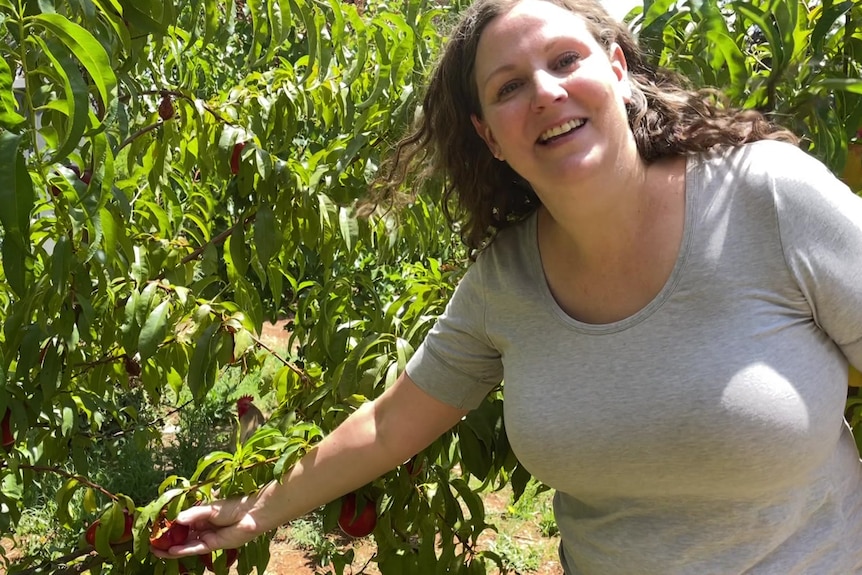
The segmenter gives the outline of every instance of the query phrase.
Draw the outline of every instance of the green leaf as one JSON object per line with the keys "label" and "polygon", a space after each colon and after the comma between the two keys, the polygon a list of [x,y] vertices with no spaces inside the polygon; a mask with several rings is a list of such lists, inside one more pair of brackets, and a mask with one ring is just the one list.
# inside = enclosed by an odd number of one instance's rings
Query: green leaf
{"label": "green leaf", "polygon": [[0,126],[9,130],[17,130],[22,124],[26,122],[26,118],[17,113],[17,103],[13,91],[13,83],[14,79],[10,68],[4,58],[0,57]]}
{"label": "green leaf", "polygon": [[0,165],[14,167],[0,170],[0,203],[3,207],[0,211],[0,219],[4,232],[2,247],[2,262],[7,281],[11,287],[19,297],[24,297],[27,282],[26,273],[30,242],[29,220],[34,203],[34,192],[32,182],[26,166],[24,157],[18,148],[22,137],[7,131],[0,134]]}
{"label": "green leaf", "polygon": [[827,90],[832,91],[837,90],[841,90],[857,94],[862,94],[862,80],[854,78],[826,78],[816,81],[811,87],[812,90]]}
{"label": "green leaf", "polygon": [[308,49],[306,53],[308,58],[303,76],[298,82],[303,85],[310,77],[314,70],[315,64],[319,54],[319,34],[312,11],[305,0],[290,0],[290,4],[291,8],[294,13],[299,13],[305,28],[305,35]]}
{"label": "green leaf", "polygon": [[523,494],[531,477],[530,473],[521,465],[519,463],[514,469],[510,477],[510,481],[513,491],[513,498],[516,503]]}
{"label": "green leaf", "polygon": [[352,252],[356,243],[358,236],[358,224],[355,217],[352,216],[349,209],[345,207],[339,207],[339,225],[342,237],[345,243],[345,246],[348,252]]}
{"label": "green leaf", "polygon": [[57,517],[64,526],[71,528],[74,524],[73,513],[71,509],[71,501],[75,492],[81,485],[77,479],[68,479],[57,492],[55,498],[57,502]]}
{"label": "green leaf", "polygon": [[280,241],[281,237],[276,227],[276,222],[274,213],[272,209],[269,205],[262,205],[257,211],[254,224],[254,244],[256,249],[259,262],[263,265],[267,265],[278,250],[280,246]]}
{"label": "green leaf", "polygon": [[205,16],[205,27],[204,36],[201,43],[206,46],[212,41],[219,29],[220,19],[220,14],[221,2],[218,0],[205,0],[204,4]]}
{"label": "green leaf", "polygon": [[646,11],[642,25],[644,29],[648,28],[660,18],[670,12],[671,7],[676,3],[676,0],[659,0],[655,1],[645,0],[644,5]]}
{"label": "green leaf", "polygon": [[248,259],[246,254],[245,235],[245,228],[242,218],[233,228],[230,239],[229,251],[232,263],[238,276],[243,277],[247,274],[248,268]]}
{"label": "green leaf", "polygon": [[65,100],[51,102],[55,108],[61,101],[65,106],[65,115],[69,118],[68,127],[65,133],[60,134],[63,140],[54,153],[51,162],[58,162],[65,158],[78,146],[87,126],[89,117],[88,89],[75,62],[71,59],[63,48],[53,41],[46,41],[36,35],[36,40],[45,54],[52,62],[55,70],[63,82],[63,89],[65,93]]}
{"label": "green leaf", "polygon": [[117,111],[117,80],[112,68],[110,60],[102,45],[88,32],[82,27],[72,22],[59,14],[39,14],[33,18],[33,22],[51,31],[66,47],[72,54],[85,68],[95,84],[105,110],[104,118],[100,118],[103,127],[112,121]]}
{"label": "green leaf", "polygon": [[188,375],[188,385],[196,402],[200,403],[215,382],[216,365],[212,343],[214,334],[222,327],[219,323],[212,323],[201,335],[197,341],[190,361]]}
{"label": "green leaf", "polygon": [[2,263],[7,282],[14,292],[21,298],[25,297],[27,290],[26,260],[28,254],[20,247],[18,242],[14,241],[4,241],[2,244]]}
{"label": "green leaf", "polygon": [[468,472],[478,479],[483,480],[486,478],[491,468],[492,462],[490,450],[485,447],[473,431],[467,425],[459,425],[458,432],[460,452],[464,470]]}
{"label": "green leaf", "polygon": [[29,226],[30,216],[34,203],[34,192],[23,154],[18,150],[22,137],[10,132],[2,132],[0,136],[0,165],[15,168],[0,170],[0,203],[3,207],[0,211],[0,222],[4,229],[4,242],[11,240],[18,243],[21,248],[29,248]]}
{"label": "green leaf", "polygon": [[810,44],[812,53],[817,54],[822,53],[824,42],[828,34],[833,30],[837,21],[850,11],[853,6],[852,0],[847,0],[824,8],[810,36]]}
{"label": "green leaf", "polygon": [[777,77],[782,73],[786,64],[784,48],[780,32],[773,23],[772,19],[768,17],[766,13],[751,2],[737,1],[732,3],[733,7],[761,30],[766,38],[772,53],[772,63],[770,76]]}
{"label": "green leaf", "polygon": [[138,350],[142,362],[154,355],[159,346],[164,340],[167,329],[167,319],[170,308],[170,300],[165,300],[158,305],[148,316],[140,332],[138,344]]}

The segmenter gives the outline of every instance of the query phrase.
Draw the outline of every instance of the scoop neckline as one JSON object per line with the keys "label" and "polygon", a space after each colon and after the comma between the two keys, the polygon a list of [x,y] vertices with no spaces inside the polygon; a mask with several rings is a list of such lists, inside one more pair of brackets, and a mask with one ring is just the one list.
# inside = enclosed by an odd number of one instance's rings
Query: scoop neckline
{"label": "scoop neckline", "polygon": [[695,209],[693,191],[696,187],[699,174],[696,169],[699,164],[694,156],[686,156],[684,193],[685,203],[683,233],[677,257],[671,272],[662,288],[650,302],[633,314],[618,321],[598,324],[583,322],[572,317],[563,310],[552,294],[543,268],[538,242],[538,211],[534,211],[527,222],[528,226],[529,247],[531,254],[531,273],[539,285],[542,299],[558,320],[568,327],[582,333],[600,335],[622,332],[646,320],[657,312],[674,292],[682,276],[689,252],[693,234]]}

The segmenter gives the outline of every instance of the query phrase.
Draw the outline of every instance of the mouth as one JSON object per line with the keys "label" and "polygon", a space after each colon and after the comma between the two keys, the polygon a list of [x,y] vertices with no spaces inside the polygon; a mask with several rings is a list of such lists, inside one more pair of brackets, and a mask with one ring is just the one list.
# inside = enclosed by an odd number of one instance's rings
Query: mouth
{"label": "mouth", "polygon": [[538,140],[538,144],[547,144],[568,134],[584,125],[587,121],[584,119],[573,119],[561,125],[548,130],[541,135]]}

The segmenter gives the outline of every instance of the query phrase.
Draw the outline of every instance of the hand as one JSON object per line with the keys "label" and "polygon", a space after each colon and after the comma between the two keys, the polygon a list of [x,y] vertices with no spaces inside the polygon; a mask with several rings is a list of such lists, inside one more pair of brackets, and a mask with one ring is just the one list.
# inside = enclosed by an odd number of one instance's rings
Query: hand
{"label": "hand", "polygon": [[255,538],[265,530],[259,525],[252,511],[256,509],[257,496],[243,496],[192,507],[181,512],[175,521],[190,527],[189,536],[185,544],[173,546],[165,552],[151,547],[151,552],[159,557],[170,558],[206,554],[219,549],[236,549]]}

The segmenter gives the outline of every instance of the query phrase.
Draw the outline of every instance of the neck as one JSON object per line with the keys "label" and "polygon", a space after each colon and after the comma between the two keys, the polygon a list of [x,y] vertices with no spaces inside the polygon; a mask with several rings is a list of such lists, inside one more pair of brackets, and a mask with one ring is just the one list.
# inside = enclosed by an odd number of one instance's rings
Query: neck
{"label": "neck", "polygon": [[566,254],[566,258],[582,267],[605,267],[643,248],[648,235],[655,233],[655,223],[672,204],[670,190],[681,190],[680,182],[684,177],[684,161],[681,157],[658,162],[647,166],[639,157],[634,163],[610,174],[604,174],[600,181],[578,183],[577,189],[559,190],[541,195],[551,201],[544,201],[539,214],[540,237],[545,246],[554,246],[555,252]]}

